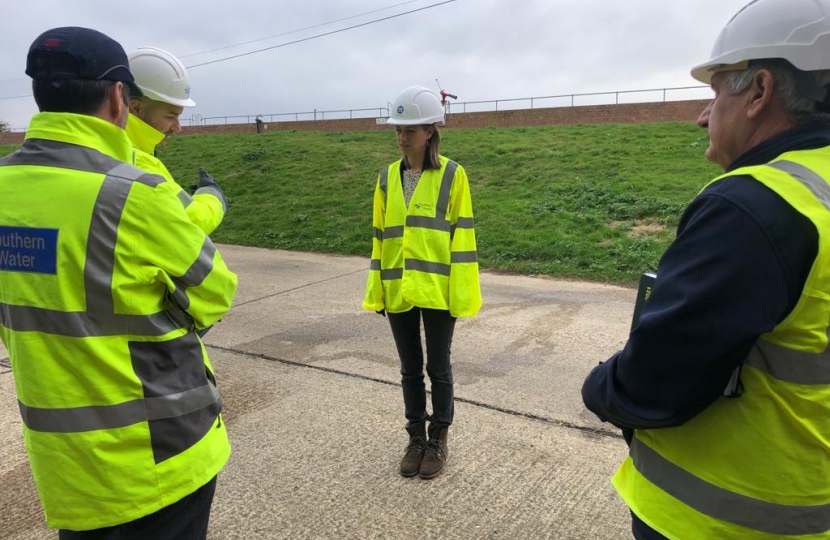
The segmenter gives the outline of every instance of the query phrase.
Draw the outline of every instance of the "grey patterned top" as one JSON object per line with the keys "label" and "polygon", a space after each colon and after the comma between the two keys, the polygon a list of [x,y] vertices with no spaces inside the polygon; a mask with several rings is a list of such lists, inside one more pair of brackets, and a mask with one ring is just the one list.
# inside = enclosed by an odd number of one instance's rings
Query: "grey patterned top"
{"label": "grey patterned top", "polygon": [[408,208],[414,191],[422,174],[422,171],[412,172],[409,170],[405,170],[403,174],[403,189],[406,207]]}

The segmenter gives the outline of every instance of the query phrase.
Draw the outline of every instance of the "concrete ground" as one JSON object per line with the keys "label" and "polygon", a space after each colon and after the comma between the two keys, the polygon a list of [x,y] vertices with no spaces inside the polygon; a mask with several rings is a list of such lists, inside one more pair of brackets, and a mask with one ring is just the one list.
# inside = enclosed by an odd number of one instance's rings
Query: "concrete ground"
{"label": "concrete ground", "polygon": [[[634,290],[605,285],[482,273],[484,306],[477,319],[460,319],[455,330],[452,356],[456,383],[456,416],[449,438],[449,460],[442,475],[431,481],[401,478],[396,471],[406,440],[396,352],[386,318],[360,309],[369,262],[365,258],[328,256],[221,245],[222,254],[241,280],[234,310],[206,336],[225,407],[225,417],[234,451],[219,480],[208,539],[518,539],[597,540],[630,538],[628,512],[608,482],[627,449],[617,433],[585,410],[580,399],[581,382],[590,369],[625,344],[635,295]],[[0,539],[19,540],[55,539],[57,534],[46,527],[25,456],[12,376],[6,359],[0,366]],[[9,356],[0,345],[0,360]]]}

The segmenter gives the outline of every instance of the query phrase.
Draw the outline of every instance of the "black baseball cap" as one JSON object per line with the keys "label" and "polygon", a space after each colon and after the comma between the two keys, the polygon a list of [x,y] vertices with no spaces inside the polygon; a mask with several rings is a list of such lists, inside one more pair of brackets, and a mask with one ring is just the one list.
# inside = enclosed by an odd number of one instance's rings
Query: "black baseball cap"
{"label": "black baseball cap", "polygon": [[142,96],[141,90],[135,85],[133,76],[129,69],[128,57],[121,45],[113,39],[98,31],[80,27],[62,27],[48,30],[40,35],[31,45],[27,57],[27,64],[25,73],[33,79],[49,81],[70,79],[119,81],[128,85],[133,96]]}

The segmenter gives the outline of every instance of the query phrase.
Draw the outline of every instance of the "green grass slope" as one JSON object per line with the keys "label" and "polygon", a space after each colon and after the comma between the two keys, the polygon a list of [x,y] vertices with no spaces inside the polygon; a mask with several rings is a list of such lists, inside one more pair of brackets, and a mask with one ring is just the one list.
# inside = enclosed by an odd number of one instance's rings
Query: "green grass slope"
{"label": "green grass slope", "polygon": [[[633,284],[641,272],[655,269],[660,256],[672,239],[683,208],[719,170],[702,157],[707,144],[706,133],[690,123],[651,123],[647,124],[603,124],[443,131],[442,153],[464,165],[472,186],[480,265],[491,270]],[[371,249],[371,200],[379,169],[399,157],[393,130],[377,132],[271,132],[267,134],[175,136],[159,155],[176,179],[187,189],[198,181],[197,167],[203,165],[221,184],[231,202],[227,217],[212,237],[218,242],[272,248],[369,256]],[[14,148],[0,147],[0,156]]]}

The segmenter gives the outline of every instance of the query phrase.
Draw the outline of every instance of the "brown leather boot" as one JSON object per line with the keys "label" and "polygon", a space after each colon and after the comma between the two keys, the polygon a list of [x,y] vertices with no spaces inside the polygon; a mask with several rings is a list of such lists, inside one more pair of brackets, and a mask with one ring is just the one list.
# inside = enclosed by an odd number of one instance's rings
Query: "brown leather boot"
{"label": "brown leather boot", "polygon": [[437,476],[442,470],[448,456],[447,441],[448,428],[444,428],[435,433],[429,439],[420,468],[419,476],[423,479],[431,479]]}
{"label": "brown leather boot", "polygon": [[425,449],[427,445],[426,432],[426,425],[422,423],[418,425],[406,428],[410,438],[403,457],[400,464],[400,474],[405,477],[411,477],[416,476],[419,472]]}

